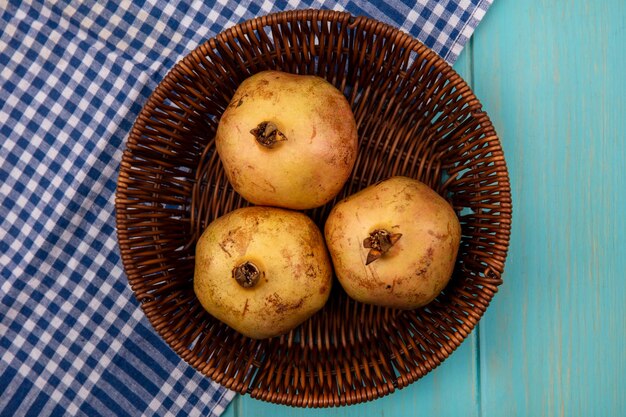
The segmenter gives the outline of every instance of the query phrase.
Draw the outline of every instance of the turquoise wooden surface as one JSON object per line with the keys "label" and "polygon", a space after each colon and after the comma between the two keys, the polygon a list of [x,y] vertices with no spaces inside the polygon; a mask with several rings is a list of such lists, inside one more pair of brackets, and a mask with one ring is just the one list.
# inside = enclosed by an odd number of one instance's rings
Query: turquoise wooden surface
{"label": "turquoise wooden surface", "polygon": [[474,87],[503,139],[505,154],[509,165],[514,203],[513,237],[506,269],[505,283],[480,326],[481,399],[484,415],[523,416],[626,416],[626,222],[625,139],[626,125],[626,4],[623,0],[605,1],[540,1],[528,2],[497,0],[476,34],[473,53]]}
{"label": "turquoise wooden surface", "polygon": [[257,416],[436,416],[626,416],[626,128],[626,3],[622,0],[598,1],[496,0],[454,68],[468,80],[483,103],[501,137],[511,177],[514,209],[512,239],[503,285],[477,329],[449,359],[423,379],[383,399],[351,407],[322,410],[298,409],[258,402],[246,396],[236,398],[225,413],[226,417]]}

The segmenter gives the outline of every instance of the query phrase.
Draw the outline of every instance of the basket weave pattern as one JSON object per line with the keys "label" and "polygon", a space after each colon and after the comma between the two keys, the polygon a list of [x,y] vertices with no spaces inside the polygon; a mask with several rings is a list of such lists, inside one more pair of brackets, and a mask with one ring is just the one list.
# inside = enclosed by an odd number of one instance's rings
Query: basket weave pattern
{"label": "basket weave pattern", "polygon": [[[275,14],[248,21],[230,29],[203,44],[178,63],[156,89],[140,113],[130,135],[121,166],[116,204],[118,233],[123,262],[133,291],[156,330],[183,359],[207,376],[230,389],[267,401],[298,406],[321,407],[353,404],[381,397],[422,377],[452,353],[474,328],[500,285],[509,242],[511,207],[509,179],[499,140],[486,113],[465,82],[444,61],[412,37],[376,21],[339,12],[310,10]],[[347,95],[358,125],[360,148],[353,174],[339,196],[329,204],[308,212],[321,228],[334,202],[391,175],[404,175],[422,180],[450,201],[459,215],[462,226],[462,240],[454,275],[444,292],[424,309],[401,311],[361,304],[349,299],[336,281],[328,303],[319,313],[285,336],[263,341],[248,339],[206,314],[193,293],[194,248],[203,229],[214,219],[247,203],[230,187],[214,147],[214,134],[220,117],[238,85],[247,77],[266,68],[324,77]]]}

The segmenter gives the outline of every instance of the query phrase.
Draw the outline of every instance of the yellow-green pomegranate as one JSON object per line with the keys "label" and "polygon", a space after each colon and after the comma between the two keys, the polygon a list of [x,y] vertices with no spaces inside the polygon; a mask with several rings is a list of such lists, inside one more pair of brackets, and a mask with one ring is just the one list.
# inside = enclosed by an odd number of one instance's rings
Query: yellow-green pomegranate
{"label": "yellow-green pomegranate", "polygon": [[321,233],[312,220],[302,213],[269,207],[248,207],[233,211],[213,221],[204,231],[196,246],[194,290],[203,307],[212,315],[241,333],[252,338],[261,339],[281,335],[294,328],[322,308],[329,296],[332,279],[332,268]]}
{"label": "yellow-green pomegranate", "polygon": [[297,75],[276,71],[264,71],[250,77],[242,82],[220,120],[216,135],[216,147],[228,178],[235,190],[253,204],[298,209],[307,209],[320,206],[331,200],[341,189],[351,173],[357,154],[357,132],[355,120],[349,104],[343,94],[324,79],[315,76]]}
{"label": "yellow-green pomegranate", "polygon": [[442,291],[451,277],[460,243],[461,230],[459,221],[452,207],[440,196],[425,184],[407,177],[392,177],[359,192],[338,203],[330,213],[325,226],[325,236],[336,274],[342,286],[351,297],[360,302],[403,309],[411,309],[426,305]]}

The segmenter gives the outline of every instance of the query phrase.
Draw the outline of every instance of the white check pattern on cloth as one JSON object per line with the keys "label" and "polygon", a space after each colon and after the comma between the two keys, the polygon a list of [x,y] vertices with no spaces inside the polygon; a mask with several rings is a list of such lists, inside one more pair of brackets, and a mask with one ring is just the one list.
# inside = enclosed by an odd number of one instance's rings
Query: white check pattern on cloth
{"label": "white check pattern on cloth", "polygon": [[330,8],[373,17],[412,33],[452,64],[489,6],[492,0],[384,1],[265,0],[261,2],[221,0],[217,2],[142,0],[130,2],[42,1],[0,3],[0,391],[0,415],[220,415],[234,395],[195,371],[177,356],[153,330],[133,296],[123,271],[114,226],[114,197],[118,171],[125,139],[144,102],[165,74],[181,58],[205,40],[240,21],[270,12],[299,8]]}

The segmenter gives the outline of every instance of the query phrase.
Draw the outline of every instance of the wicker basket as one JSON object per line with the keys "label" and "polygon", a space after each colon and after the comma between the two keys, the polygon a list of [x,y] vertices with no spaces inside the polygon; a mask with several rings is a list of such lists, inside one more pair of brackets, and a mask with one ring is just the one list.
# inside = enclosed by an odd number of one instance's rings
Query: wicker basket
{"label": "wicker basket", "polygon": [[[511,214],[510,184],[500,144],[489,118],[465,82],[438,56],[412,37],[377,21],[340,12],[309,10],[274,14],[244,22],[207,41],[178,63],[152,94],[133,127],[121,165],[116,202],[119,243],[130,285],[155,329],[180,356],[199,371],[228,388],[267,401],[295,406],[322,407],[354,404],[384,396],[419,379],[447,358],[474,328],[500,285],[509,241]],[[208,315],[193,293],[194,246],[201,232],[213,219],[247,203],[230,187],[215,151],[213,138],[219,118],[241,80],[266,68],[322,76],[344,92],[352,106],[359,130],[360,152],[351,178],[335,201],[308,213],[321,226],[334,202],[388,176],[405,175],[423,180],[451,202],[462,220],[462,242],[453,278],[443,293],[427,307],[412,311],[400,311],[361,304],[349,299],[337,283],[325,308],[287,336],[261,341],[246,338]]]}

